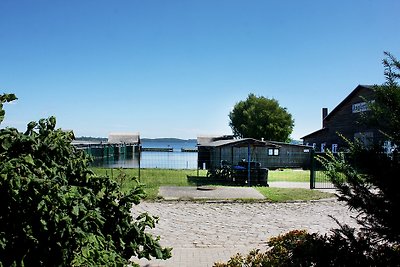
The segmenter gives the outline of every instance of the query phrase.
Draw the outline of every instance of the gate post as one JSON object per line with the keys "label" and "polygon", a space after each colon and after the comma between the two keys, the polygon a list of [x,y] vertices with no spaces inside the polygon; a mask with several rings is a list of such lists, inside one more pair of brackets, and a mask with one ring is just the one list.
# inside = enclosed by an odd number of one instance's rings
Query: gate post
{"label": "gate post", "polygon": [[316,170],[315,161],[315,152],[312,148],[310,155],[310,173],[310,189],[315,189],[315,168]]}
{"label": "gate post", "polygon": [[247,163],[248,162],[247,170],[248,186],[251,186],[251,151],[250,142],[249,140],[248,147]]}

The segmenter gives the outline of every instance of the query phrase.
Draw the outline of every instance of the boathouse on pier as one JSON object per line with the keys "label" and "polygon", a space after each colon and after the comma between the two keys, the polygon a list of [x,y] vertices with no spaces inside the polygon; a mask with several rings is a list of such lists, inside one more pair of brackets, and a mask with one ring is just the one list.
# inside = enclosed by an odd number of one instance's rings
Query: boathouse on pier
{"label": "boathouse on pier", "polygon": [[108,143],[111,144],[120,144],[139,145],[140,143],[140,134],[138,133],[110,133],[108,137]]}
{"label": "boathouse on pier", "polygon": [[135,153],[140,152],[140,137],[139,133],[110,133],[107,142],[93,142],[77,141],[73,141],[73,145],[79,149],[83,149],[90,155],[94,157],[119,157],[119,155],[122,155],[130,157]]}

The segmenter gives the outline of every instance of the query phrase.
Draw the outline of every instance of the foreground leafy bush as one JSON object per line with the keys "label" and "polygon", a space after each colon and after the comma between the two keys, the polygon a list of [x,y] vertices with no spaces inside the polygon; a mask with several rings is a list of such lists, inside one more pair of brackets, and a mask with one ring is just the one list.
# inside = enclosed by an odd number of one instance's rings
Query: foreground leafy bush
{"label": "foreground leafy bush", "polygon": [[[156,239],[144,231],[155,226],[156,219],[146,213],[133,220],[130,210],[134,204],[138,204],[144,196],[143,188],[139,184],[127,192],[122,192],[118,183],[108,178],[97,177],[88,169],[89,157],[72,146],[73,133],[55,129],[56,123],[55,117],[29,123],[26,132],[22,133],[13,128],[0,129],[0,266],[22,265],[33,266],[120,266],[128,264],[131,256],[164,259],[170,257],[170,249],[162,248]],[[15,95],[0,95],[0,124],[4,117],[2,103],[14,100]]]}
{"label": "foreground leafy bush", "polygon": [[333,230],[333,235],[320,235],[316,233],[311,234],[303,230],[295,230],[280,236],[272,238],[268,241],[269,249],[265,252],[261,252],[257,249],[252,251],[247,255],[236,254],[226,263],[215,263],[213,267],[258,267],[281,266],[383,266],[398,266],[400,261],[400,248],[390,246],[383,244],[378,245],[372,244],[367,237],[360,235],[355,237],[353,229],[344,226],[339,230]]}

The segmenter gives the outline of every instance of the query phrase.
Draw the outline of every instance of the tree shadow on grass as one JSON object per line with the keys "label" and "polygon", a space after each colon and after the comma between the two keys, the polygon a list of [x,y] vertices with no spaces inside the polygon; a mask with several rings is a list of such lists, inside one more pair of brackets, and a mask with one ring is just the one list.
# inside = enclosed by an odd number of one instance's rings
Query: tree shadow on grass
{"label": "tree shadow on grass", "polygon": [[225,186],[245,186],[246,184],[242,182],[241,183],[237,182],[229,181],[227,180],[214,178],[202,176],[188,176],[190,175],[187,176],[188,184],[198,186],[214,185]]}

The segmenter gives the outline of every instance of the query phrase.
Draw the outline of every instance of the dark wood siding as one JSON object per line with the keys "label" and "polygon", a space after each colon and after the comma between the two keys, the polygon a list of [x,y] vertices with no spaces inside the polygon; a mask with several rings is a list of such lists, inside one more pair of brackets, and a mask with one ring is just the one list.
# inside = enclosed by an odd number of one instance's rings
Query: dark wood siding
{"label": "dark wood siding", "polygon": [[280,146],[279,151],[279,156],[269,155],[265,158],[265,162],[263,166],[264,166],[270,169],[285,168],[301,168],[308,169],[310,166],[310,147],[301,146],[289,144],[279,143],[274,143]]}
{"label": "dark wood siding", "polygon": [[364,132],[375,131],[372,129],[368,129],[363,125],[361,116],[364,112],[353,113],[352,108],[354,104],[358,104],[366,101],[372,100],[373,96],[373,92],[370,88],[360,87],[357,93],[345,103],[335,112],[324,121],[324,126],[329,130],[325,138],[327,140],[320,140],[326,142],[329,146],[332,144],[337,144],[341,147],[346,145],[345,141],[337,135],[340,134],[349,140],[354,140],[354,134],[360,132]]}
{"label": "dark wood siding", "polygon": [[326,148],[331,149],[333,144],[337,144],[339,150],[347,147],[347,143],[340,135],[351,141],[354,141],[355,134],[360,133],[370,133],[373,137],[373,142],[376,143],[382,141],[383,137],[377,129],[369,128],[362,122],[362,114],[369,111],[353,112],[353,105],[369,101],[374,99],[374,92],[370,87],[358,86],[352,93],[329,114],[323,121],[323,129],[307,136],[303,138],[303,143],[311,145],[314,143],[316,144],[316,151],[321,151],[321,144],[325,144]]}

